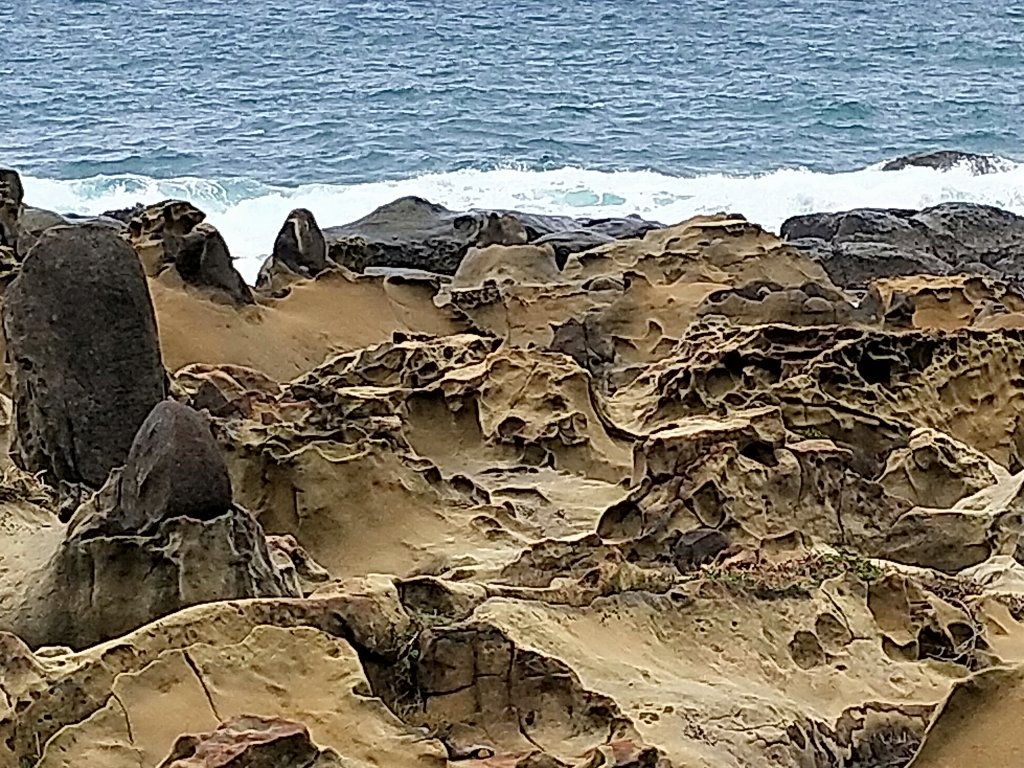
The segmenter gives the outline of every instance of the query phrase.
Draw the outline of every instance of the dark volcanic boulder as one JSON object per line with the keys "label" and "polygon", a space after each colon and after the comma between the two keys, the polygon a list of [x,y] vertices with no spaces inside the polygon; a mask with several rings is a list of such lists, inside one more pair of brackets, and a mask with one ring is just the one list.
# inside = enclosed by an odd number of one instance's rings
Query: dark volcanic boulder
{"label": "dark volcanic boulder", "polygon": [[453,274],[469,247],[496,244],[512,245],[527,242],[526,232],[514,219],[496,214],[459,213],[416,197],[405,197],[377,209],[365,217],[353,223],[324,230],[331,260],[357,271],[380,266],[421,269],[436,273]]}
{"label": "dark volcanic boulder", "polygon": [[137,216],[143,213],[145,206],[141,203],[137,203],[133,206],[125,208],[108,210],[102,213],[101,217],[115,220],[127,225]]}
{"label": "dark volcanic boulder", "polygon": [[383,206],[357,222],[324,230],[330,259],[357,271],[370,267],[392,267],[417,269],[444,274],[454,274],[466,252],[472,247],[482,248],[491,245],[517,245],[539,242],[552,244],[561,264],[569,255],[621,237],[638,237],[650,230],[664,226],[635,217],[615,219],[581,219],[506,211],[479,211],[457,212],[416,197],[406,197]]}
{"label": "dark volcanic boulder", "polygon": [[102,216],[83,216],[75,214],[61,214],[48,210],[26,205],[22,210],[19,245],[20,253],[25,255],[37,241],[44,231],[52,227],[90,223],[107,227],[118,233],[125,231],[125,225],[120,221]]}
{"label": "dark volcanic boulder", "polygon": [[896,171],[911,167],[922,167],[940,170],[948,170],[959,167],[966,168],[976,175],[980,175],[998,172],[1006,169],[1008,164],[1002,159],[995,156],[948,150],[924,152],[903,156],[887,162],[882,167],[882,171]]}
{"label": "dark volcanic boulder", "polygon": [[309,276],[314,276],[329,266],[324,236],[312,213],[306,209],[296,209],[290,212],[275,240],[272,258],[298,273]]}
{"label": "dark volcanic boulder", "polygon": [[273,290],[282,288],[299,278],[316,276],[334,264],[327,256],[327,247],[324,235],[311,212],[306,209],[295,209],[289,213],[275,240],[273,253],[262,265],[257,278],[256,287],[262,290]]}
{"label": "dark volcanic boulder", "polygon": [[176,271],[186,284],[213,289],[223,293],[235,303],[242,305],[255,303],[251,290],[234,267],[227,245],[222,236],[212,225],[200,223],[183,236],[165,233],[163,237],[164,262],[173,264]]}
{"label": "dark volcanic boulder", "polygon": [[0,248],[7,248],[16,256],[22,252],[19,248],[20,220],[22,212],[24,192],[20,177],[17,172],[9,169],[0,168]]}
{"label": "dark volcanic boulder", "polygon": [[99,224],[48,228],[25,259],[21,272],[4,294],[3,325],[13,376],[14,437],[11,452],[18,464],[30,472],[45,472],[50,480],[101,487],[112,468],[123,465],[137,431],[154,406],[165,397],[165,381],[153,309],[142,268],[131,248],[113,231]]}
{"label": "dark volcanic boulder", "polygon": [[212,601],[258,597],[300,596],[301,592],[293,567],[284,572],[275,562],[263,530],[251,514],[233,504],[228,471],[205,418],[185,405],[165,400],[155,407],[140,429],[123,468],[114,468],[103,487],[77,508],[62,536],[41,535],[31,562],[15,573],[0,570],[0,630],[15,632],[33,646],[58,643],[78,649],[109,639],[188,606]]}
{"label": "dark volcanic boulder", "polygon": [[206,418],[188,406],[167,399],[156,406],[141,427],[132,445],[121,477],[120,494],[120,517],[111,521],[106,533],[144,532],[164,520],[179,517],[209,520],[227,512],[232,505],[232,490],[227,466],[218,448]]}
{"label": "dark volcanic boulder", "polygon": [[896,209],[855,209],[847,212],[807,214],[790,218],[781,227],[782,236],[818,259],[834,282],[846,288],[863,288],[874,278],[924,273],[942,275],[961,273],[1003,277],[1015,280],[1024,279],[1024,217],[991,206],[968,203],[946,203],[919,211]]}

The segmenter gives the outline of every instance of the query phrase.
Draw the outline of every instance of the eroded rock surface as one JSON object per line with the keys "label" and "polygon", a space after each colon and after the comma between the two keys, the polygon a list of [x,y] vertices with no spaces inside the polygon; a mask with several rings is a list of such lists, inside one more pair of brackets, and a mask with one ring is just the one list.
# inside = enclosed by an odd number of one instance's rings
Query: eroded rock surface
{"label": "eroded rock surface", "polygon": [[337,753],[320,750],[312,741],[307,728],[301,724],[283,719],[251,716],[239,716],[226,721],[212,732],[182,736],[175,743],[169,756],[160,764],[160,768],[269,768],[339,768],[342,764]]}
{"label": "eroded rock surface", "polygon": [[[0,630],[0,679],[0,757],[40,768],[241,765],[264,759],[283,766],[471,766],[475,768],[650,768],[755,765],[894,768],[964,757],[1011,727],[1024,651],[1024,433],[1020,422],[1024,340],[1010,215],[954,206],[923,212],[852,212],[801,223],[819,245],[781,239],[737,214],[703,216],[658,230],[632,220],[587,223],[503,212],[456,214],[408,198],[367,217],[362,235],[326,236],[329,249],[352,248],[339,266],[318,270],[319,259],[278,270],[256,306],[241,309],[171,284],[169,262],[151,281],[164,349],[174,358],[170,397],[152,410],[102,487],[62,526],[49,480],[0,464]],[[849,235],[868,266],[852,280],[813,252]],[[392,259],[390,248],[434,271],[447,258],[452,279],[386,267],[349,272],[364,257]],[[176,208],[166,233],[152,225],[161,249],[204,226]],[[884,240],[893,258],[933,274],[890,274],[869,251]],[[961,275],[958,253],[985,268]],[[1013,752],[992,749],[993,765]]]}

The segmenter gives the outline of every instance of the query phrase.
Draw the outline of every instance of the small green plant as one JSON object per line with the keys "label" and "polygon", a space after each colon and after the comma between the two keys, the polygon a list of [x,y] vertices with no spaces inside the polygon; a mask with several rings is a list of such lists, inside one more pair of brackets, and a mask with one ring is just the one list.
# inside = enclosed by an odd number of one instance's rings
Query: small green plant
{"label": "small green plant", "polygon": [[793,431],[808,439],[831,439],[830,437],[817,427],[812,425],[806,425],[808,426],[794,427],[796,426],[790,427]]}
{"label": "small green plant", "polygon": [[807,595],[825,581],[846,574],[854,577],[862,582],[870,584],[883,578],[884,572],[870,560],[854,553],[838,551],[827,553],[816,553],[776,563],[752,562],[715,566],[705,569],[699,576],[706,583],[719,584],[733,591],[750,594],[761,599],[780,599]]}

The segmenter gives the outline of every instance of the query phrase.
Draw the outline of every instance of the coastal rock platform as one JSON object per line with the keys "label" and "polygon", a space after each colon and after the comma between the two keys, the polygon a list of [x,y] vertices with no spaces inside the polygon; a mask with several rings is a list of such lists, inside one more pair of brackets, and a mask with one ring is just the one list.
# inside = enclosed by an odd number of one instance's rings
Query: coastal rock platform
{"label": "coastal rock platform", "polygon": [[[503,211],[459,213],[407,198],[345,228],[320,230],[311,210],[290,213],[258,286],[238,282],[224,240],[191,205],[171,201],[90,222],[28,214],[13,172],[0,172],[0,232],[9,270],[3,304],[7,368],[0,394],[0,765],[21,768],[326,768],[363,766],[501,768],[835,767],[930,768],[967,762],[1009,766],[1023,746],[1013,727],[1024,708],[1024,296],[1019,284],[1024,226],[1011,214],[982,206],[948,205],[924,211],[838,211],[791,219],[780,237],[735,212],[701,216],[667,226],[635,219],[584,222]],[[119,295],[118,323],[103,318]]]}

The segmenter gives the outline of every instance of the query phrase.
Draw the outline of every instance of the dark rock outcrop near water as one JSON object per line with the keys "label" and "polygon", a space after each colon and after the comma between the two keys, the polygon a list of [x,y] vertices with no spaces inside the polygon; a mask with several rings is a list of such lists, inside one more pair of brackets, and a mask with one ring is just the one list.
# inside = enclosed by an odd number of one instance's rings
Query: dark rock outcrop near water
{"label": "dark rock outcrop near water", "polygon": [[836,283],[848,288],[864,288],[875,278],[925,273],[935,275],[967,274],[1004,277],[1016,280],[1024,279],[1024,217],[991,206],[968,203],[945,203],[921,211],[898,209],[858,209],[835,213],[818,213],[792,217],[782,224],[781,233],[784,238],[816,257]]}
{"label": "dark rock outcrop near water", "polygon": [[101,214],[102,217],[119,221],[127,225],[135,217],[142,213],[145,207],[142,203],[137,203],[130,207],[108,210]]}
{"label": "dark rock outcrop near water", "polygon": [[123,464],[139,426],[165,394],[165,374],[161,361],[154,313],[141,265],[133,250],[111,230],[100,225],[59,226],[47,230],[25,258],[20,274],[4,293],[3,324],[12,369],[15,434],[11,452],[22,467],[32,472],[42,472],[53,481],[99,487],[113,468]]}
{"label": "dark rock outcrop near water", "polygon": [[612,219],[579,219],[504,211],[479,211],[457,212],[416,197],[405,197],[381,207],[354,223],[324,229],[329,258],[358,272],[368,267],[389,267],[419,269],[440,274],[454,274],[466,252],[473,247],[551,242],[563,266],[569,254],[621,238],[642,236],[645,232],[663,226],[635,217]]}
{"label": "dark rock outcrop near water", "polygon": [[891,160],[882,165],[882,171],[896,171],[911,167],[921,167],[944,171],[956,168],[966,168],[976,175],[981,175],[998,172],[1005,169],[1007,165],[1006,161],[996,156],[949,150],[916,153]]}
{"label": "dark rock outcrop near water", "polygon": [[19,252],[19,240],[21,225],[20,221],[22,213],[24,192],[19,174],[15,171],[8,169],[0,168],[0,248],[7,248],[15,257]]}
{"label": "dark rock outcrop near water", "polygon": [[328,259],[324,235],[311,211],[301,207],[289,213],[275,240],[272,254],[261,267],[256,283],[258,289],[274,289],[282,287],[295,278],[316,276],[335,263]]}
{"label": "dark rock outcrop near water", "polygon": [[184,235],[165,235],[163,241],[164,261],[171,264],[185,283],[197,287],[210,288],[222,293],[235,303],[241,305],[255,303],[251,290],[234,266],[226,243],[218,230],[206,223],[200,223]]}
{"label": "dark rock outcrop near water", "polygon": [[276,260],[298,273],[307,276],[314,276],[328,266],[326,246],[324,236],[312,213],[306,209],[296,209],[290,212],[275,241],[273,255]]}

